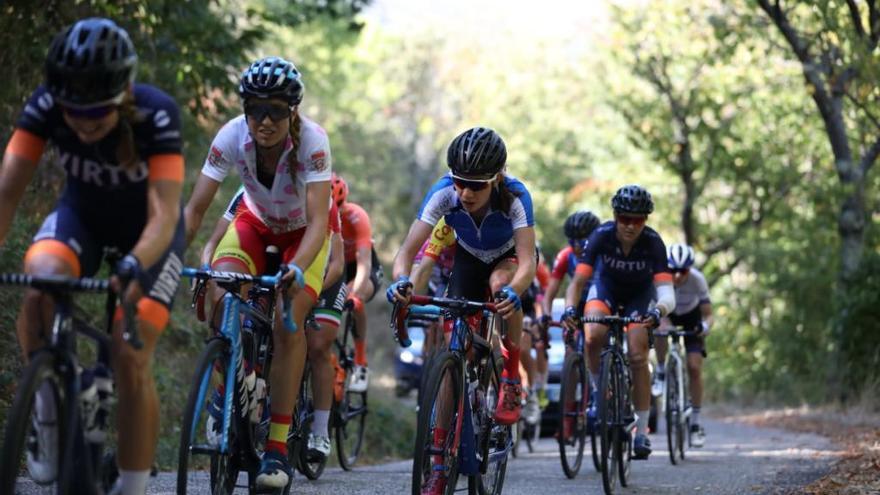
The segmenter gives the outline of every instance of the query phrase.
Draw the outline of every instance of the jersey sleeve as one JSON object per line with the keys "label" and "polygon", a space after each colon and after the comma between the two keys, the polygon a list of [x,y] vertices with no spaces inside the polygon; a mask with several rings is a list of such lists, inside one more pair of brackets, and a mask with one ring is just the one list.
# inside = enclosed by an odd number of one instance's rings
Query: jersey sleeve
{"label": "jersey sleeve", "polygon": [[550,273],[545,263],[539,262],[536,269],[536,278],[540,287],[542,293],[547,287],[549,283],[550,277]]}
{"label": "jersey sleeve", "polygon": [[145,116],[148,120],[149,142],[146,151],[147,156],[174,154],[182,154],[181,120],[179,107],[170,96],[152,87],[149,91],[149,104],[152,112]]}
{"label": "jersey sleeve", "polygon": [[704,275],[700,272],[694,270],[696,275],[698,275],[697,280],[698,286],[699,304],[711,304],[711,302],[708,285]]}
{"label": "jersey sleeve", "polygon": [[370,220],[366,211],[358,205],[349,203],[351,209],[347,218],[351,225],[354,236],[354,240],[356,248],[368,247],[372,247],[372,233]]}
{"label": "jersey sleeve", "polygon": [[53,112],[61,112],[55,105],[54,100],[51,95],[43,86],[39,86],[31,95],[26,102],[24,107],[16,123],[16,128],[25,130],[32,135],[42,139],[45,141],[50,137],[51,120]]}
{"label": "jersey sleeve", "polygon": [[668,263],[666,247],[661,237],[655,233],[655,238],[652,244],[651,257],[653,261],[653,279],[655,283],[671,283],[673,279]]}
{"label": "jersey sleeve", "polygon": [[212,143],[206,160],[201,170],[202,174],[216,181],[221,182],[224,180],[234,166],[236,143],[236,128],[239,124],[235,118],[223,126],[214,139]]}
{"label": "jersey sleeve", "polygon": [[443,252],[455,243],[455,237],[454,230],[446,224],[442,217],[435,226],[429,238],[425,243],[422,248],[424,255],[432,258],[438,260]]}
{"label": "jersey sleeve", "polygon": [[224,212],[223,217],[225,220],[232,221],[234,218],[236,212],[244,200],[244,188],[242,185],[236,192],[227,206],[226,210]]}
{"label": "jersey sleeve", "polygon": [[433,226],[437,224],[441,217],[442,217],[451,210],[455,203],[455,193],[452,184],[452,179],[448,176],[444,176],[434,184],[427,194],[423,201],[416,218]]}
{"label": "jersey sleeve", "polygon": [[313,123],[303,137],[307,157],[304,163],[305,169],[305,174],[304,178],[306,183],[330,181],[331,175],[332,162],[328,136],[324,130]]}
{"label": "jersey sleeve", "polygon": [[520,183],[517,184],[521,186],[514,189],[516,198],[512,203],[510,213],[513,229],[515,230],[527,227],[534,227],[534,221],[533,206],[530,194],[526,188]]}
{"label": "jersey sleeve", "polygon": [[331,206],[329,211],[328,226],[329,232],[334,233],[341,234],[341,225],[340,214],[336,202],[331,200]]}
{"label": "jersey sleeve", "polygon": [[569,252],[570,248],[567,247],[559,251],[555,259],[551,274],[551,278],[559,280],[563,280],[568,270]]}

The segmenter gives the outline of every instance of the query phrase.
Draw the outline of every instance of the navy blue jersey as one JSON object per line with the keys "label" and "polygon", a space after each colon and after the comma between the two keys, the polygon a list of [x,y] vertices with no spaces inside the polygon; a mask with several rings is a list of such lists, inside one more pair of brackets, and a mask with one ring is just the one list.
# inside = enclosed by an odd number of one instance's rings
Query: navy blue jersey
{"label": "navy blue jersey", "polygon": [[140,233],[147,221],[147,187],[149,174],[148,161],[151,156],[182,153],[179,109],[171,97],[155,87],[144,84],[134,84],[135,119],[129,120],[139,161],[136,165],[125,167],[118,163],[117,152],[122,131],[119,125],[98,143],[83,144],[64,120],[61,109],[43,86],[38,87],[28,100],[17,122],[17,127],[48,141],[56,150],[56,162],[65,170],[67,181],[60,200],[77,211],[81,220],[91,228],[108,229],[127,227],[125,231]]}
{"label": "navy blue jersey", "polygon": [[615,288],[629,292],[652,286],[654,280],[671,281],[671,274],[667,264],[666,248],[659,234],[649,227],[645,227],[628,255],[624,255],[622,246],[616,235],[616,224],[612,220],[603,224],[592,233],[585,249],[579,258],[579,263],[586,264],[593,268],[595,278]]}

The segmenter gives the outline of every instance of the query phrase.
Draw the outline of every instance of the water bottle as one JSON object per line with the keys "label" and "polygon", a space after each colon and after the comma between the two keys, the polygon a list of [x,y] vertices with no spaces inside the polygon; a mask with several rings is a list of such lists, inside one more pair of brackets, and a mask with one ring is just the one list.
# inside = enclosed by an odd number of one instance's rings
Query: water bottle
{"label": "water bottle", "polygon": [[113,384],[110,370],[102,363],[98,363],[94,369],[90,368],[82,369],[80,377],[80,392],[79,396],[85,440],[91,443],[103,443],[106,439],[106,428],[113,399]]}

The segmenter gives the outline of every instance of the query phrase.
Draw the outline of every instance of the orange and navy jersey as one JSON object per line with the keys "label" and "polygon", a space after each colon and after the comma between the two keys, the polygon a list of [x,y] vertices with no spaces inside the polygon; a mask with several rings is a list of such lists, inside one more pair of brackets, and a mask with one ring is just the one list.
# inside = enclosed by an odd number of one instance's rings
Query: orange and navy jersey
{"label": "orange and navy jersey", "polygon": [[16,124],[16,129],[5,152],[21,156],[37,164],[48,142],[56,149],[56,161],[65,170],[67,181],[60,200],[80,212],[79,216],[84,222],[105,224],[108,229],[134,223],[139,233],[147,219],[147,186],[149,181],[162,180],[183,181],[184,171],[181,138],[179,109],[171,97],[155,87],[144,84],[135,84],[133,93],[137,116],[130,121],[137,156],[135,165],[122,165],[118,163],[117,153],[122,133],[121,126],[117,126],[107,137],[94,144],[83,144],[64,120],[62,110],[42,85],[29,98]]}
{"label": "orange and navy jersey", "polygon": [[341,207],[340,214],[343,240],[345,249],[345,262],[350,263],[356,261],[357,257],[357,250],[362,247],[373,247],[371,224],[369,217],[366,211],[360,206],[354,203],[347,202]]}
{"label": "orange and navy jersey", "polygon": [[672,275],[667,264],[666,247],[660,235],[650,227],[645,227],[633,246],[629,254],[624,254],[622,246],[616,235],[616,222],[610,221],[595,229],[578,261],[577,272],[592,276],[595,267],[598,279],[603,284],[623,290],[632,290],[652,286],[652,282],[672,282]]}

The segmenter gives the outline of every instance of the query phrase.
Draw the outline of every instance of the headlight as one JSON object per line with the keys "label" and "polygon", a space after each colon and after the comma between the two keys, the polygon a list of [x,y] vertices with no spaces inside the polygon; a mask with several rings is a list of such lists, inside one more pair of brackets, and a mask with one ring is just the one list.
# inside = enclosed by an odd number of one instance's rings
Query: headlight
{"label": "headlight", "polygon": [[415,360],[415,356],[412,352],[408,350],[405,350],[400,353],[399,357],[402,362],[407,364],[411,363]]}

